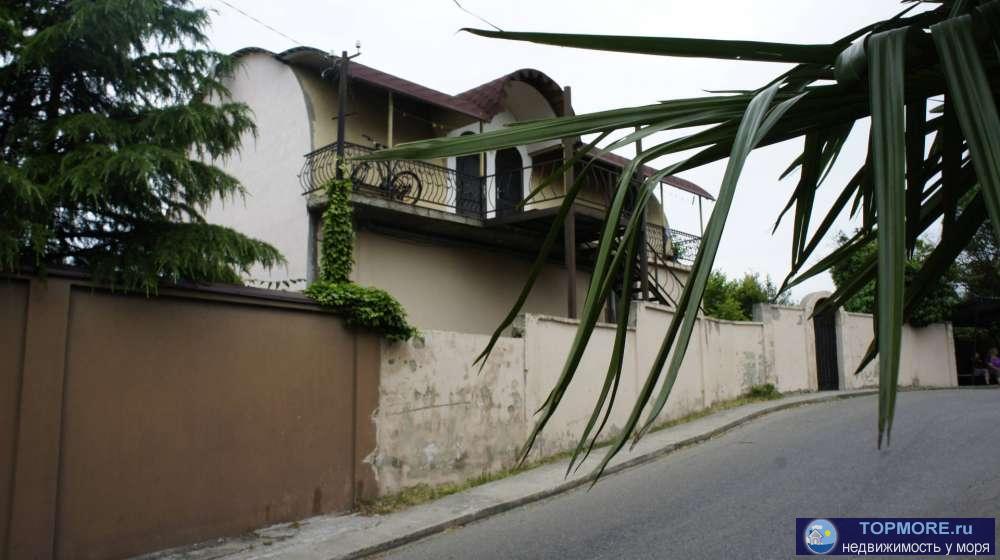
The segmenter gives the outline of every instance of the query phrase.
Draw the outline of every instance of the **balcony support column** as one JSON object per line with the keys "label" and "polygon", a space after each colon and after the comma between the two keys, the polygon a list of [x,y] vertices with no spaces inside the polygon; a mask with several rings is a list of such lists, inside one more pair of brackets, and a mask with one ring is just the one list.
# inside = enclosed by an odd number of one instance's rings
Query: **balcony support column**
{"label": "balcony support column", "polygon": [[[647,246],[648,242],[647,231],[647,214],[644,207],[642,213],[642,217],[641,228],[639,232],[639,249],[638,253],[640,261],[640,275],[641,297],[643,301],[648,301],[650,292],[649,281],[648,261]],[[636,140],[636,157],[638,158],[642,151],[642,138]],[[632,286],[625,286],[624,289],[629,290]],[[640,127],[636,126],[636,132]]]}
{"label": "balcony support column", "polygon": [[[564,243],[565,261],[567,273],[567,317],[572,318],[577,318],[577,289],[576,266],[576,221],[574,208],[571,206],[564,223]],[[572,138],[564,138],[562,142],[563,148],[563,164],[572,160],[574,147]],[[565,86],[563,96],[563,116],[569,116],[573,114],[571,102],[571,87]],[[564,195],[571,190],[574,180],[574,170],[572,166],[564,170],[563,179]]]}
{"label": "balcony support column", "polygon": [[388,106],[387,129],[387,148],[394,148],[394,97],[393,92],[389,91],[388,94]]}

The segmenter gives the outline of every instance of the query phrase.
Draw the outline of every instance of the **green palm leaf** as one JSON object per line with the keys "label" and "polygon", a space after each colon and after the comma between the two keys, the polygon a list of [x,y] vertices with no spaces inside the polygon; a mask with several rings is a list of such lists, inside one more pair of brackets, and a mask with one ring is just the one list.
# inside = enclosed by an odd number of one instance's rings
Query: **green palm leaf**
{"label": "green palm leaf", "polygon": [[877,311],[876,316],[879,347],[879,396],[878,443],[880,447],[884,435],[888,444],[890,438],[897,389],[903,315],[905,260],[905,138],[903,121],[904,105],[904,57],[906,29],[898,29],[873,35],[869,42],[869,64],[871,79],[872,129],[871,136],[875,198],[878,217]]}
{"label": "green palm leaf", "polygon": [[[973,41],[972,17],[966,15],[944,21],[931,27],[933,37],[945,72],[949,96],[953,101],[957,119],[968,143],[988,213],[996,236],[1000,240],[1000,121],[992,92],[980,59],[979,53]],[[987,6],[995,14],[1000,4],[994,2]]]}
{"label": "green palm leaf", "polygon": [[480,36],[501,39],[524,41],[557,46],[639,54],[681,57],[692,57],[794,63],[812,63],[831,64],[841,49],[834,45],[806,45],[768,42],[655,37],[517,32],[509,32],[467,28],[463,30]]}

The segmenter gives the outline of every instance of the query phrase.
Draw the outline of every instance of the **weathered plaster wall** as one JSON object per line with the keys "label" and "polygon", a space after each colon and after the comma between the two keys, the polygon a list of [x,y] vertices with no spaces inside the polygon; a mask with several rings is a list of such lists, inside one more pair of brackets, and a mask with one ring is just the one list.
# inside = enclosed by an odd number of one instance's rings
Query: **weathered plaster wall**
{"label": "weathered plaster wall", "polygon": [[812,324],[804,308],[796,306],[759,305],[754,308],[754,319],[763,325],[764,360],[769,382],[774,384],[781,392],[816,390],[815,374],[810,378],[808,364],[813,360]]}
{"label": "weathered plaster wall", "polygon": [[[576,378],[566,392],[560,405],[537,440],[533,455],[536,459],[568,449],[576,444],[592,413],[606,376],[615,334],[615,325],[601,324],[596,328],[576,374]],[[524,330],[526,377],[526,396],[527,410],[532,414],[540,408],[561,375],[565,357],[576,333],[578,321],[554,317],[525,316]],[[627,406],[630,397],[636,393],[635,359],[636,355],[635,329],[630,329],[626,340],[619,394],[625,396],[613,410],[606,429],[609,436],[618,432],[630,412]]]}
{"label": "weathered plaster wall", "polygon": [[[841,386],[848,389],[877,386],[878,380],[878,370],[877,359],[869,364],[860,372],[855,374],[856,369],[866,353],[873,337],[873,319],[871,315],[858,313],[842,312],[837,314],[838,356],[838,364]],[[901,383],[904,374],[901,370]]]}
{"label": "weathered plaster wall", "polygon": [[[950,324],[935,324],[920,328],[903,326],[899,384],[905,386],[957,386],[957,367],[955,359],[954,338]],[[841,387],[854,388],[877,386],[879,370],[877,357],[858,374],[853,373],[866,353],[873,336],[874,323],[872,315],[858,313],[840,312],[838,316],[838,337],[842,354],[838,358],[840,371]]]}
{"label": "weathered plaster wall", "polygon": [[702,371],[704,391],[704,406],[710,406],[717,402],[734,399],[746,393],[753,386],[768,382],[766,361],[764,352],[763,325],[759,323],[723,321],[708,319],[699,320],[704,341],[703,347],[708,350],[704,355],[705,365]]}
{"label": "weathered plaster wall", "polygon": [[[383,346],[381,402],[375,416],[378,434],[378,449],[372,458],[382,494],[420,483],[453,482],[514,465],[518,448],[527,440],[538,410],[561,375],[563,363],[578,326],[578,321],[529,313],[517,331],[521,338],[502,338],[481,375],[471,363],[489,340],[485,335],[432,331],[409,343]],[[746,393],[753,386],[772,382],[783,392],[816,390],[815,335],[809,315],[820,296],[806,299],[806,307],[762,305],[755,310],[756,322],[736,322],[699,318],[670,396],[658,422],[676,419]],[[573,448],[590,417],[604,381],[615,334],[615,325],[598,324],[572,384],[532,450],[533,460]],[[645,381],[673,315],[672,309],[654,304],[634,305],[633,324],[627,331],[618,401],[612,410],[603,438],[618,434],[631,411],[631,405]],[[901,382],[903,386],[955,386],[957,378],[950,325],[934,325],[922,329],[904,328]],[[842,389],[874,386],[877,381],[877,365],[872,365],[856,377],[852,372],[869,345],[872,329],[872,316],[842,312],[837,316],[838,352]]]}
{"label": "weathered plaster wall", "polygon": [[269,54],[261,53],[243,56],[234,76],[226,81],[232,100],[245,103],[252,109],[258,136],[245,135],[240,151],[229,158],[214,163],[239,180],[247,190],[246,196],[215,201],[205,213],[207,221],[230,227],[274,245],[287,258],[287,266],[266,271],[258,267],[251,271],[250,277],[259,280],[303,279],[307,277],[309,232],[306,203],[296,178],[303,163],[302,156],[311,150],[309,113],[304,93],[292,69]]}
{"label": "weathered plaster wall", "polygon": [[375,415],[378,445],[376,451],[369,459],[383,493],[422,483],[436,484],[464,479],[511,466],[519,448],[526,439],[528,426],[525,395],[524,339],[500,338],[491,358],[481,372],[472,362],[488,341],[488,336],[425,330],[420,337],[407,343],[384,343],[378,409]]}
{"label": "weathered plaster wall", "polygon": [[[688,352],[681,366],[669,398],[659,420],[668,420],[678,418],[700,409],[704,406],[704,387],[703,372],[705,368],[705,337],[701,330],[705,321],[698,319],[688,347]],[[651,304],[638,305],[636,316],[637,331],[639,340],[635,386],[640,389],[644,383],[651,369],[674,314],[669,308]],[[662,377],[654,389],[654,395],[659,393],[662,386]]]}

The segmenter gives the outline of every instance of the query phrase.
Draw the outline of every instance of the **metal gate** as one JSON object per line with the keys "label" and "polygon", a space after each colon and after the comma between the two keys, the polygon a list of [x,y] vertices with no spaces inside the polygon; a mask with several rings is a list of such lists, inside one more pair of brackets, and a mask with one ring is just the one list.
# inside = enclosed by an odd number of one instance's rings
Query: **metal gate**
{"label": "metal gate", "polygon": [[839,381],[837,355],[837,338],[835,326],[835,310],[828,310],[814,318],[815,345],[817,366],[818,390],[839,390]]}

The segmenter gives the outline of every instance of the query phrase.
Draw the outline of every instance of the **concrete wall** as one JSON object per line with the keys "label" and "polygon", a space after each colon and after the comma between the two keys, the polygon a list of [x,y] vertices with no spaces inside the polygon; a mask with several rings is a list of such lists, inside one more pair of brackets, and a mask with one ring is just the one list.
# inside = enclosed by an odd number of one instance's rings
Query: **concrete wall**
{"label": "concrete wall", "polygon": [[[574,320],[528,313],[517,331],[519,338],[502,338],[481,375],[471,363],[489,340],[486,336],[437,331],[424,332],[423,337],[405,344],[383,344],[379,406],[375,416],[377,444],[374,462],[380,493],[390,493],[415,484],[453,482],[512,466],[535,421],[535,414],[558,379],[579,323]],[[783,392],[817,390],[815,336],[810,313],[823,294],[806,298],[805,306],[758,306],[754,322],[736,322],[702,318],[697,319],[685,359],[659,422],[675,419],[745,394],[753,386],[772,382]],[[574,448],[590,416],[604,381],[615,334],[615,325],[599,324],[564,399],[535,444],[530,458],[537,459]],[[620,431],[645,380],[674,314],[672,310],[652,303],[634,306],[634,324],[627,331],[619,394],[603,437],[608,439]],[[934,325],[920,329],[904,327],[901,386],[955,386],[957,381],[950,325]],[[841,388],[871,387],[877,383],[877,364],[857,376],[852,373],[871,340],[872,317],[840,312],[837,327]]]}
{"label": "concrete wall", "polygon": [[[950,324],[934,324],[919,328],[904,326],[902,334],[902,346],[899,384],[906,386],[957,386],[957,369],[952,328]],[[874,323],[872,315],[840,311],[837,318],[837,331],[841,352],[838,358],[841,386],[848,388],[877,386],[879,370],[877,357],[858,374],[854,373],[867,351],[872,338]]]}
{"label": "concrete wall", "polygon": [[379,350],[377,338],[347,330],[340,319],[322,311],[299,295],[233,288],[165,289],[153,298],[113,293],[78,279],[51,276],[46,280],[0,278],[0,438],[0,536],[6,536],[0,558],[111,559],[245,532],[258,527],[329,512],[346,511],[375,490],[373,472],[363,461],[374,448],[375,435],[371,415],[377,401]]}
{"label": "concrete wall", "polygon": [[764,359],[768,373],[768,381],[784,392],[816,390],[818,386],[816,374],[813,324],[806,309],[799,306],[759,305],[754,308],[754,319],[763,325]]}
{"label": "concrete wall", "polygon": [[[384,288],[401,302],[413,324],[422,329],[443,330],[480,334],[492,333],[496,326],[506,315],[518,296],[532,264],[529,259],[475,247],[394,237],[361,229],[356,235],[355,262],[352,278],[356,283]],[[565,315],[567,297],[565,267],[552,263],[540,275],[524,308],[525,313]],[[578,272],[578,301],[582,308],[590,274]]]}

